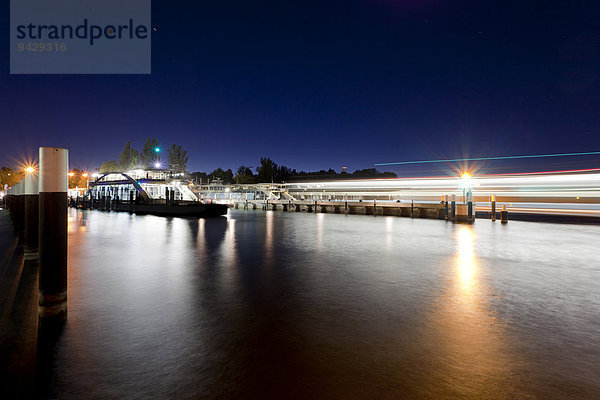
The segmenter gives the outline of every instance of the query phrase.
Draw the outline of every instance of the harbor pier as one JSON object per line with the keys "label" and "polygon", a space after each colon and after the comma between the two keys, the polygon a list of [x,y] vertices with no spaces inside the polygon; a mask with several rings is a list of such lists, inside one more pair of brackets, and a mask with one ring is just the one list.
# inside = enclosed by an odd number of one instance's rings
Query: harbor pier
{"label": "harbor pier", "polygon": [[268,200],[250,200],[236,201],[231,205],[235,208],[270,210],[274,211],[320,213],[384,216],[446,220],[459,223],[473,223],[475,219],[474,204],[461,204],[456,206],[456,213],[448,215],[448,202],[432,203],[426,203],[386,202],[374,200],[364,201],[320,200]]}

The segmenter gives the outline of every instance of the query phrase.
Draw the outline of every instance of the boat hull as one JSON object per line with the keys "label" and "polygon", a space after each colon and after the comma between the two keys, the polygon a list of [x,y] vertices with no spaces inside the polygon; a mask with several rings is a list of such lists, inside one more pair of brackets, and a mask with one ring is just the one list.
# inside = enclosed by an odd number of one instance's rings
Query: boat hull
{"label": "boat hull", "polygon": [[212,217],[226,215],[229,207],[227,205],[217,204],[193,204],[177,205],[155,204],[114,204],[111,208],[115,211],[123,211],[132,212],[138,214],[148,214],[166,216],[197,217]]}

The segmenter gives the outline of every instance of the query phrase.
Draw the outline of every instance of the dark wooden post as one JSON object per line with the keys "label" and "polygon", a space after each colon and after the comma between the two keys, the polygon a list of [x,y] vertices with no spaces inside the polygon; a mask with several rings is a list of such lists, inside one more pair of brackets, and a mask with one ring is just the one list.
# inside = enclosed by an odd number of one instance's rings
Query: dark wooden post
{"label": "dark wooden post", "polygon": [[43,320],[66,320],[67,308],[67,206],[68,168],[68,150],[59,148],[47,147],[40,147],[39,152],[40,172],[39,179],[39,317]]}
{"label": "dark wooden post", "polygon": [[38,260],[39,226],[39,197],[38,178],[36,173],[28,172],[25,177],[24,182],[25,212],[25,223],[24,240],[25,244],[24,255],[25,260]]}
{"label": "dark wooden post", "polygon": [[471,223],[474,221],[473,208],[473,203],[472,201],[468,201],[468,222]]}
{"label": "dark wooden post", "polygon": [[449,217],[449,212],[448,195],[444,195],[444,212],[445,220],[448,221]]}
{"label": "dark wooden post", "polygon": [[506,205],[502,205],[501,218],[501,223],[503,224],[507,224],[508,222],[508,212],[506,208]]}
{"label": "dark wooden post", "polygon": [[24,231],[25,220],[24,217],[24,198],[24,183],[22,179],[16,186],[15,207],[15,216],[14,227],[18,235],[20,240],[19,245],[23,245]]}

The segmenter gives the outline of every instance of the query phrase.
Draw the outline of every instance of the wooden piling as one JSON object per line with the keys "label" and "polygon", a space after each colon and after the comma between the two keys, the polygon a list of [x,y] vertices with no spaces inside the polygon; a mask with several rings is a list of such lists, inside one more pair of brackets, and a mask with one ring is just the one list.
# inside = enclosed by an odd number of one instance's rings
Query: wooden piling
{"label": "wooden piling", "polygon": [[444,195],[444,217],[447,222],[449,218],[449,208],[448,195]]}
{"label": "wooden piling", "polygon": [[507,224],[508,222],[508,212],[506,208],[506,205],[502,205],[501,218],[501,223],[503,224]]}
{"label": "wooden piling", "polygon": [[24,200],[25,204],[24,215],[25,220],[24,241],[24,259],[30,261],[37,261],[39,257],[38,249],[39,237],[39,197],[38,178],[35,173],[26,173],[24,181]]}
{"label": "wooden piling", "polygon": [[39,154],[40,173],[39,178],[39,308],[39,316],[42,321],[57,320],[65,320],[67,313],[67,206],[68,168],[68,150],[59,148],[47,147],[40,147]]}
{"label": "wooden piling", "polygon": [[23,245],[25,220],[25,212],[24,199],[25,201],[24,192],[24,183],[22,179],[16,186],[15,207],[15,216],[14,225],[15,231],[18,235],[19,239],[19,246]]}
{"label": "wooden piling", "polygon": [[468,222],[470,223],[474,222],[473,209],[473,203],[474,202],[470,201],[468,203]]}

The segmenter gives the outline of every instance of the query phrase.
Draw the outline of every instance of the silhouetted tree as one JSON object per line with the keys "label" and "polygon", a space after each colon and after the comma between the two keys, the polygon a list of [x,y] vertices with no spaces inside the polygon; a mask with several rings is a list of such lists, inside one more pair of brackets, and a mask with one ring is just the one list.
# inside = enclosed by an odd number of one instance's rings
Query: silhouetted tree
{"label": "silhouetted tree", "polygon": [[216,170],[212,171],[209,175],[210,180],[220,179],[224,182],[222,183],[228,184],[233,183],[233,173],[231,169],[225,170],[221,168],[217,168]]}
{"label": "silhouetted tree", "polygon": [[257,176],[257,181],[260,183],[265,183],[274,182],[277,177],[277,169],[278,165],[269,158],[265,157],[261,157],[260,161],[260,165],[256,168]]}
{"label": "silhouetted tree", "polygon": [[68,187],[71,189],[78,187],[81,188],[86,188],[87,186],[87,178],[82,175],[86,172],[82,170],[77,168],[73,168],[75,169],[68,171],[74,175],[69,175],[68,180]]}
{"label": "silhouetted tree", "polygon": [[238,184],[244,184],[255,183],[256,181],[255,177],[251,169],[252,168],[250,168],[243,165],[238,168],[238,169],[235,176],[235,182]]}
{"label": "silhouetted tree", "polygon": [[390,178],[397,177],[396,173],[390,172],[380,172],[374,168],[369,168],[371,169],[363,169],[354,171],[352,175],[353,177],[366,178],[386,178],[386,177]]}
{"label": "silhouetted tree", "polygon": [[281,166],[277,168],[277,172],[275,180],[278,182],[283,182],[287,181],[289,177],[297,174],[296,170],[293,170],[285,166]]}
{"label": "silhouetted tree", "polygon": [[121,154],[119,157],[119,166],[122,171],[127,171],[135,167],[138,163],[140,154],[137,150],[131,147],[131,143],[129,140],[125,145]]}
{"label": "silhouetted tree", "polygon": [[142,149],[141,155],[141,162],[142,166],[148,168],[152,167],[156,160],[160,159],[159,155],[156,151],[157,148],[160,148],[158,140],[154,138],[147,138],[145,143]]}
{"label": "silhouetted tree", "polygon": [[119,164],[115,161],[108,161],[101,164],[100,171],[101,173],[114,172],[116,172],[120,170]]}
{"label": "silhouetted tree", "polygon": [[19,182],[19,181],[23,176],[23,171],[16,171],[12,168],[6,167],[2,167],[0,170],[0,190],[4,190],[4,185],[8,185],[10,187]]}
{"label": "silhouetted tree", "polygon": [[173,144],[168,150],[168,158],[169,168],[173,169],[176,172],[185,172],[187,169],[187,164],[189,157],[186,151],[181,146]]}

